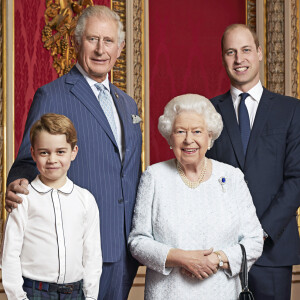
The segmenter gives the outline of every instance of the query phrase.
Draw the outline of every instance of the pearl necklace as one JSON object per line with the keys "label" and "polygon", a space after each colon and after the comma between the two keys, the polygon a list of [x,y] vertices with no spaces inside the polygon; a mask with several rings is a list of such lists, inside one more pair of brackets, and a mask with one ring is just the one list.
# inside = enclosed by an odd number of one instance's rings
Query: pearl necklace
{"label": "pearl necklace", "polygon": [[176,166],[179,174],[182,180],[189,188],[194,189],[196,188],[202,183],[207,170],[207,159],[205,156],[204,159],[203,167],[201,170],[199,178],[198,177],[197,181],[193,181],[189,180],[182,169],[181,165],[177,160],[177,162]]}

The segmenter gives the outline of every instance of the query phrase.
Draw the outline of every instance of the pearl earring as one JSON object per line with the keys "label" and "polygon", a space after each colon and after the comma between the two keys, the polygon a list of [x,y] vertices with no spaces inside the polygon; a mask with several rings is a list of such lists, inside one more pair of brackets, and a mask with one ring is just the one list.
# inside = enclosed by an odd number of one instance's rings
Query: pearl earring
{"label": "pearl earring", "polygon": [[171,151],[172,150],[172,146],[170,146]]}

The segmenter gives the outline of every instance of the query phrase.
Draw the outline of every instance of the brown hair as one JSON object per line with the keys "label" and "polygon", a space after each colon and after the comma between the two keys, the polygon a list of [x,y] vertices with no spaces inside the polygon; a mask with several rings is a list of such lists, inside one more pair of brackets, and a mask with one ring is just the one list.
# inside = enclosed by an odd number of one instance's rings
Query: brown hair
{"label": "brown hair", "polygon": [[259,41],[256,32],[255,32],[248,26],[244,24],[230,24],[225,30],[222,36],[221,43],[221,47],[223,52],[223,45],[224,39],[226,34],[232,30],[236,29],[237,28],[242,28],[248,30],[249,30],[253,37],[256,47],[257,50],[260,45],[259,46]]}
{"label": "brown hair", "polygon": [[66,136],[66,140],[70,145],[73,150],[77,142],[77,135],[76,130],[71,120],[67,117],[63,115],[51,113],[49,113],[41,116],[40,120],[36,121],[31,128],[30,133],[30,140],[32,147],[34,146],[36,139],[37,134],[43,131],[45,131],[52,135],[65,134]]}

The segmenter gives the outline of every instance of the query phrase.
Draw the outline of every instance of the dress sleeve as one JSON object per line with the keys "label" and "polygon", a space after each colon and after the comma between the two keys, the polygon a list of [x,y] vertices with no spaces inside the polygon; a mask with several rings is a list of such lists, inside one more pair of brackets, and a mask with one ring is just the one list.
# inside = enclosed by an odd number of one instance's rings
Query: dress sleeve
{"label": "dress sleeve", "polygon": [[8,299],[14,299],[19,300],[28,299],[25,292],[22,287],[23,282],[20,255],[22,250],[24,234],[28,218],[28,203],[27,196],[19,194],[17,195],[22,198],[23,202],[9,214],[7,220],[4,235],[2,254],[1,261],[3,286]]}
{"label": "dress sleeve", "polygon": [[87,192],[87,199],[85,226],[85,230],[83,240],[83,265],[84,269],[83,284],[83,289],[86,299],[97,299],[98,295],[100,278],[102,271],[102,257],[100,235],[100,229],[99,212],[97,204],[94,198],[91,193]]}
{"label": "dress sleeve", "polygon": [[[234,192],[233,199],[235,199],[237,207],[237,212],[239,216],[240,224],[239,226],[238,241],[243,244],[246,250],[247,258],[248,270],[261,255],[263,248],[263,230],[256,214],[256,210],[252,200],[252,198],[244,178],[244,176],[240,170],[236,169],[236,174],[233,188]],[[230,269],[224,272],[229,276],[235,276],[239,274],[241,270],[242,258],[241,246],[238,243],[232,246],[222,249],[228,258]]]}
{"label": "dress sleeve", "polygon": [[128,239],[129,247],[133,256],[142,264],[162,274],[167,275],[171,272],[172,268],[166,268],[165,265],[168,253],[172,247],[159,242],[154,239],[152,228],[157,225],[152,223],[152,217],[153,209],[152,209],[154,198],[158,195],[155,195],[157,191],[155,189],[155,179],[149,168],[142,174],[139,186],[133,218],[132,229]]}

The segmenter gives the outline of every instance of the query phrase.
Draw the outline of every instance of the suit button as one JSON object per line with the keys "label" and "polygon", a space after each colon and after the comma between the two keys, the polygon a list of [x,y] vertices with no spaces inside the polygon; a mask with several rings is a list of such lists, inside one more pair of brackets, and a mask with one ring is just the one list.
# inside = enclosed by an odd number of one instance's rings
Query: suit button
{"label": "suit button", "polygon": [[119,199],[118,202],[119,204],[123,203],[123,199]]}

